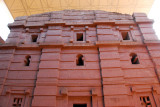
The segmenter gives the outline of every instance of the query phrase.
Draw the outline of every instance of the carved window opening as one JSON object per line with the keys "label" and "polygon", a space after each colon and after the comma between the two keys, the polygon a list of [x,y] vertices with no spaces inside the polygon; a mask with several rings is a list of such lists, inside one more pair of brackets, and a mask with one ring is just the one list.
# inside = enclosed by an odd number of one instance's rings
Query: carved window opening
{"label": "carved window opening", "polygon": [[38,35],[32,35],[32,42],[37,42]]}
{"label": "carved window opening", "polygon": [[77,54],[77,63],[76,61],[77,65],[78,66],[84,66],[84,59],[83,55],[79,54],[78,56]]}
{"label": "carved window opening", "polygon": [[130,32],[121,32],[121,33],[123,40],[130,40],[129,33]]}
{"label": "carved window opening", "polygon": [[25,66],[29,66],[30,65],[31,57],[32,56],[26,56],[25,65]]}
{"label": "carved window opening", "polygon": [[140,97],[141,105],[142,105],[146,107],[151,107],[152,106],[151,103],[149,96],[142,96]]}
{"label": "carved window opening", "polygon": [[130,56],[131,56],[131,60],[132,64],[140,64],[139,60],[137,56],[137,54],[133,53],[131,53]]}
{"label": "carved window opening", "polygon": [[83,34],[83,33],[77,33],[77,41],[83,41],[83,37],[84,39]]}
{"label": "carved window opening", "polygon": [[73,104],[73,107],[87,107],[87,104]]}
{"label": "carved window opening", "polygon": [[14,97],[12,106],[15,107],[21,107],[22,103],[22,100],[24,99],[20,98],[15,98]]}

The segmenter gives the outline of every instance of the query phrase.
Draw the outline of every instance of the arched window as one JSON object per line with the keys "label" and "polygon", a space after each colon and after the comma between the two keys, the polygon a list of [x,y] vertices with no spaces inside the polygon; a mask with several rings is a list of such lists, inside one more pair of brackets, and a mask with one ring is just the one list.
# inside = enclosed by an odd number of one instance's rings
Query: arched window
{"label": "arched window", "polygon": [[38,35],[32,35],[32,42],[37,42]]}
{"label": "arched window", "polygon": [[137,54],[133,53],[131,53],[130,56],[131,56],[131,60],[132,64],[140,64],[139,60],[137,56]]}
{"label": "arched window", "polygon": [[83,55],[79,54],[78,56],[77,54],[77,61],[76,62],[77,66],[84,66],[84,59]]}
{"label": "arched window", "polygon": [[30,64],[31,58],[32,57],[28,55],[27,57],[26,55],[26,58],[24,62],[25,62],[25,66],[29,66]]}

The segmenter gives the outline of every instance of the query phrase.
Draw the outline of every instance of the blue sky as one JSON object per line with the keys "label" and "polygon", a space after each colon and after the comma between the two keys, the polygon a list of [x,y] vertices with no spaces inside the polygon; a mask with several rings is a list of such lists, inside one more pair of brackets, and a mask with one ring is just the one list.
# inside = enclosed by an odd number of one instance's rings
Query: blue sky
{"label": "blue sky", "polygon": [[[5,40],[6,40],[10,31],[9,32],[8,26],[7,28],[8,23],[12,23],[14,21],[3,0],[0,0],[0,15],[1,13],[0,22],[0,36]],[[148,16],[150,19],[154,19],[155,23],[154,21],[153,27],[156,33],[156,34],[160,40],[160,12],[159,14],[160,6],[160,0],[155,0],[155,1],[148,15]]]}

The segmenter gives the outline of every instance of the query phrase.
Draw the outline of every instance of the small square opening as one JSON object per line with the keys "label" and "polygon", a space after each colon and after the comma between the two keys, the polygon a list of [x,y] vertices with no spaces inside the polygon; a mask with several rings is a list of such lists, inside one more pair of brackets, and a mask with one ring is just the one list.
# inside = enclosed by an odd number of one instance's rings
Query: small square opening
{"label": "small square opening", "polygon": [[127,32],[121,32],[121,33],[123,40],[130,40],[129,33]]}
{"label": "small square opening", "polygon": [[37,42],[38,35],[32,35],[32,42]]}
{"label": "small square opening", "polygon": [[73,104],[73,107],[87,107],[87,104]]}
{"label": "small square opening", "polygon": [[77,41],[83,41],[83,33],[77,33]]}

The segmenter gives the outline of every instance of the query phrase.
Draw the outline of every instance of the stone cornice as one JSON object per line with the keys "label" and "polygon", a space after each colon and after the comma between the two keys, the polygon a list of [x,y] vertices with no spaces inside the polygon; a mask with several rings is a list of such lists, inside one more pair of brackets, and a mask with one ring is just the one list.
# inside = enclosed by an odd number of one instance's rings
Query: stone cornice
{"label": "stone cornice", "polygon": [[65,43],[61,42],[53,43],[48,43],[32,44],[2,44],[0,45],[0,49],[4,49],[2,48],[7,49],[5,48],[12,49],[14,48],[19,49],[40,49],[44,48],[48,47],[46,48],[62,47],[68,47],[73,48],[71,47],[75,48],[76,47],[81,48],[92,47],[105,46],[109,45],[108,46],[114,45],[121,46],[138,46],[151,45],[155,45],[160,44],[160,41],[158,40],[156,41],[144,41],[144,43],[135,41],[123,41],[125,42],[121,41],[97,41],[93,43]]}
{"label": "stone cornice", "polygon": [[[104,24],[119,25],[135,25],[136,23],[132,20],[118,20],[120,21],[114,20],[93,20],[93,22],[88,22],[84,21],[78,22],[70,22],[70,23],[63,21],[47,21],[43,23],[35,22],[36,23],[32,23],[28,24],[30,23],[23,24],[19,23],[20,24],[14,23],[9,23],[8,26],[9,28],[20,27],[24,28],[35,27],[41,27],[57,25],[64,25],[71,26],[76,25],[74,26],[79,25],[77,26],[82,25],[95,25]],[[148,21],[135,21],[138,23],[148,23]],[[152,22],[152,20],[149,20],[149,22]]]}

